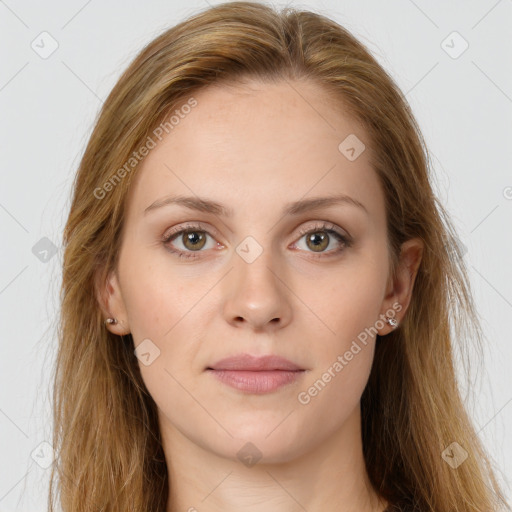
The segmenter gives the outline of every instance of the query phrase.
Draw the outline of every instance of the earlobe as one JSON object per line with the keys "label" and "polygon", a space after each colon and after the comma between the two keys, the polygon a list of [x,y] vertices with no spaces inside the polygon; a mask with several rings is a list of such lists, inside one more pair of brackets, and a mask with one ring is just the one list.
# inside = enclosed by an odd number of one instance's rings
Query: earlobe
{"label": "earlobe", "polygon": [[96,275],[95,284],[96,297],[104,318],[104,326],[111,332],[118,335],[124,335],[130,333],[124,302],[119,284],[117,272],[113,269],[102,282],[101,271]]}

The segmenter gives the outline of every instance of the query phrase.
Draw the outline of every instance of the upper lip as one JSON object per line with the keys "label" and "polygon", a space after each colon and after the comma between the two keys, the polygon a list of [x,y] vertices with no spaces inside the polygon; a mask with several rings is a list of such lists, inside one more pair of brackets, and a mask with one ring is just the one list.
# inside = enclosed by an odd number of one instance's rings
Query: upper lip
{"label": "upper lip", "polygon": [[214,364],[206,368],[208,369],[219,370],[235,370],[258,371],[280,370],[295,371],[303,370],[304,369],[285,358],[275,355],[253,356],[249,354],[241,354],[225,358],[218,361]]}

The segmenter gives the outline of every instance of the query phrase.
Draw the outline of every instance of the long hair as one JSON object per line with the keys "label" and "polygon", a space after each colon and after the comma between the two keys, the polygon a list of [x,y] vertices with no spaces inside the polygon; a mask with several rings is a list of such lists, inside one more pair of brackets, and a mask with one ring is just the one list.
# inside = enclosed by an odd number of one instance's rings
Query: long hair
{"label": "long hair", "polygon": [[[316,83],[364,127],[372,152],[372,165],[384,189],[392,273],[396,268],[401,243],[417,236],[425,243],[410,305],[400,327],[383,338],[377,337],[372,371],[361,399],[363,449],[367,472],[376,492],[392,504],[392,509],[444,512],[494,511],[507,504],[499,487],[489,455],[485,452],[463,403],[456,373],[454,348],[467,355],[469,347],[481,350],[483,338],[457,236],[448,214],[433,192],[430,158],[418,125],[402,92],[366,48],[350,32],[321,14],[287,7],[280,10],[255,2],[230,2],[205,9],[159,35],[138,54],[120,78],[101,108],[75,177],[71,207],[63,235],[64,252],[58,348],[53,385],[53,445],[58,455],[52,470],[48,507],[53,511],[58,500],[65,512],[119,511],[164,512],[169,494],[168,476],[157,419],[157,409],[141,378],[131,335],[117,336],[105,330],[96,292],[108,273],[116,268],[128,191],[140,163],[133,153],[154,139],[160,127],[179,104],[193,104],[193,93],[211,84],[232,84],[250,77],[266,82],[306,80]],[[446,460],[455,453],[468,456],[456,469]]]}

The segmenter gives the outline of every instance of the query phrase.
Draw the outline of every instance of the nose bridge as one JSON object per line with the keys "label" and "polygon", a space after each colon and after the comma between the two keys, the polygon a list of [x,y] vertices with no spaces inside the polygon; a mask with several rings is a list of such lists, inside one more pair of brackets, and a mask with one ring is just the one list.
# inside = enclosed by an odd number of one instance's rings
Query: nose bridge
{"label": "nose bridge", "polygon": [[261,293],[268,296],[270,294],[280,294],[280,289],[282,285],[276,275],[279,271],[280,265],[272,249],[268,244],[264,246],[258,242],[252,237],[248,237],[236,248],[234,276],[236,283],[240,285],[241,290],[250,290],[252,294],[257,294]]}
{"label": "nose bridge", "polygon": [[234,268],[230,275],[227,286],[229,286],[225,308],[226,320],[230,322],[244,320],[255,327],[262,327],[278,318],[281,324],[288,322],[291,315],[290,304],[287,288],[284,284],[286,280],[283,271],[283,267],[269,245],[260,243],[254,237],[247,237],[237,247],[233,259]]}

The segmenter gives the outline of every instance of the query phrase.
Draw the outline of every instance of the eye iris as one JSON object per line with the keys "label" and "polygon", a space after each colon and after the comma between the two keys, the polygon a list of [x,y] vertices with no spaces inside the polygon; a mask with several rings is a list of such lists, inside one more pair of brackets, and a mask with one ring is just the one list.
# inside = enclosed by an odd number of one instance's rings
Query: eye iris
{"label": "eye iris", "polygon": [[[325,249],[328,245],[328,236],[323,232],[319,231],[319,232],[312,233],[307,236],[307,241],[308,247],[312,248],[315,251],[319,252]],[[313,247],[308,246],[310,241],[314,244]],[[323,234],[318,235],[322,232]]]}
{"label": "eye iris", "polygon": [[[192,250],[196,250],[200,249],[204,246],[206,238],[203,233],[198,231],[188,232],[183,234],[183,242],[185,247]],[[188,242],[191,242],[193,244],[192,247],[187,246]],[[203,243],[199,244],[201,245],[196,245],[198,241]]]}

